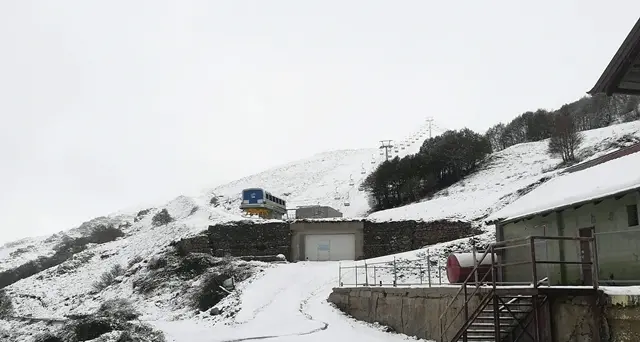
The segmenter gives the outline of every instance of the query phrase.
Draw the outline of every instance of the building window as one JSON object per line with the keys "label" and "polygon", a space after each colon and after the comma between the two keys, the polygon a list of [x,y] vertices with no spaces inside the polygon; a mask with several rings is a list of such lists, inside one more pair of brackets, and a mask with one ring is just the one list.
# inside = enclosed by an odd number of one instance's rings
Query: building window
{"label": "building window", "polygon": [[630,227],[639,225],[638,212],[636,203],[632,205],[627,205],[628,225]]}

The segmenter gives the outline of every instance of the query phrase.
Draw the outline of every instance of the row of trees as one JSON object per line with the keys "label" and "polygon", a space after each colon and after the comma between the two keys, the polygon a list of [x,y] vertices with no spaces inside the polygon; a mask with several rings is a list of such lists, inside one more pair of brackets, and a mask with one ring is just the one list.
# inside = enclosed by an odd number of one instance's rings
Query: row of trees
{"label": "row of trees", "polygon": [[584,97],[574,102],[564,105],[556,111],[539,110],[521,114],[507,124],[500,123],[492,126],[483,136],[466,128],[458,131],[448,131],[439,136],[426,140],[417,154],[395,159],[383,163],[364,181],[364,186],[369,195],[372,209],[376,211],[396,207],[419,200],[458,181],[475,170],[485,157],[493,151],[498,151],[516,144],[549,139],[548,152],[561,157],[566,162],[576,161],[576,151],[584,139],[581,131],[605,127],[615,123],[632,121],[640,119],[640,96],[617,95],[611,96],[597,95],[590,97]]}
{"label": "row of trees", "polygon": [[483,136],[468,129],[464,129],[457,131],[448,131],[439,136],[426,140],[421,147],[419,153],[401,158],[397,157],[383,163],[365,179],[364,186],[370,197],[372,210],[381,210],[395,207],[416,201],[438,190],[453,184],[475,170],[479,164],[491,150],[491,143]]}
{"label": "row of trees", "polygon": [[[491,143],[494,150],[501,150],[516,144],[544,140],[562,132],[567,133],[566,125],[571,124],[572,135],[580,135],[575,132],[605,127],[618,122],[626,122],[640,119],[640,112],[637,108],[640,104],[640,96],[618,95],[611,96],[598,95],[590,97],[584,97],[574,102],[564,105],[556,111],[548,111],[541,109],[534,112],[527,112],[520,115],[507,124],[500,123],[491,127],[486,134]],[[562,126],[559,133],[557,127]]]}

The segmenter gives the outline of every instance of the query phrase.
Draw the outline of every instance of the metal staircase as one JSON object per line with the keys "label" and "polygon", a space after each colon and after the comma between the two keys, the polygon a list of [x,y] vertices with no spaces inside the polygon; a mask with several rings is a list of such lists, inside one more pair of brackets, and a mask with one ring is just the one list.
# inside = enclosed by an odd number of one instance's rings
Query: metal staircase
{"label": "metal staircase", "polygon": [[[535,240],[575,240],[579,242],[593,242],[595,247],[594,239],[577,237],[528,237],[524,246],[530,246],[531,256],[529,261],[506,264],[498,262],[496,251],[508,248],[507,245],[518,240],[504,241],[492,244],[478,259],[474,250],[475,267],[462,284],[461,287],[440,316],[440,342],[537,342],[549,340],[545,333],[549,331],[549,298],[547,294],[550,286],[540,286],[548,282],[548,278],[539,279],[537,273],[537,264],[571,264],[594,268],[597,274],[597,259],[582,260],[579,262],[536,260],[535,251]],[[522,265],[526,263],[532,263],[532,281],[522,286],[498,286],[498,269],[513,265]],[[480,274],[479,267],[486,258],[491,258],[490,271]],[[593,278],[593,289],[597,289],[597,278]]]}
{"label": "metal staircase", "polygon": [[[466,330],[461,329],[453,341],[505,342],[526,340],[531,341],[535,340],[535,329],[531,329],[531,323],[535,321],[534,307],[541,308],[546,304],[546,296],[516,295],[518,296],[508,295],[502,296],[492,293],[487,297],[491,297],[486,306],[479,308],[478,314],[471,318],[466,326]],[[538,303],[533,303],[535,299]]]}

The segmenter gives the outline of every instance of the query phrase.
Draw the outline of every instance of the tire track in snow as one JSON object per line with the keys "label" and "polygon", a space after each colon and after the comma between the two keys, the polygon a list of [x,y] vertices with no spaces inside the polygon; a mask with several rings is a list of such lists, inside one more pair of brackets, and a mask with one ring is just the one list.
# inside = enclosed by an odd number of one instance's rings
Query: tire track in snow
{"label": "tire track in snow", "polygon": [[[235,321],[235,316],[232,324],[237,325],[245,324],[255,319],[258,315],[272,304],[278,297],[278,295],[289,288],[290,288],[290,284],[289,286],[285,286],[280,288],[275,292],[273,294],[272,298],[266,303],[257,308],[252,312],[250,317],[242,321]],[[309,281],[309,282],[305,283],[305,286],[313,283],[313,280]]]}
{"label": "tire track in snow", "polygon": [[[316,322],[321,323],[321,327],[306,332],[298,333],[294,333],[278,335],[268,335],[249,337],[236,339],[224,340],[220,342],[238,342],[256,340],[261,340],[284,337],[299,336],[303,336],[313,334],[322,331],[327,330],[329,326],[329,323],[322,321],[314,319],[312,315],[305,311],[305,307],[307,306],[309,300],[315,296],[330,283],[337,281],[338,277],[335,277],[319,286],[313,291],[304,299],[300,302],[298,311],[308,320]],[[312,280],[306,284],[313,283],[313,280]],[[275,298],[269,302],[269,304],[273,302]],[[265,307],[269,305],[265,305]]]}
{"label": "tire track in snow", "polygon": [[274,291],[272,298],[266,303],[262,305],[256,309],[252,312],[250,317],[242,321],[236,321],[234,316],[234,319],[233,324],[236,325],[246,324],[256,318],[258,314],[259,314],[265,309],[273,303],[280,293],[282,293],[285,289],[286,291],[286,287],[281,287],[283,288],[279,288],[275,293]]}

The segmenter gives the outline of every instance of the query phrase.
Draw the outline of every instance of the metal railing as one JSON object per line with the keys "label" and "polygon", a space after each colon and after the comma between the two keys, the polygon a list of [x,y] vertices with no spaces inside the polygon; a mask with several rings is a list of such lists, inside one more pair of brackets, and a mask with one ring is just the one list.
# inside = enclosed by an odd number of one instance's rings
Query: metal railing
{"label": "metal railing", "polygon": [[424,286],[443,285],[443,272],[445,264],[441,255],[431,255],[428,251],[424,258],[410,259],[406,259],[394,257],[392,260],[376,262],[362,261],[357,261],[350,265],[340,263],[339,268],[339,286],[353,287],[362,286]]}
{"label": "metal railing", "polygon": [[[531,266],[530,281],[526,283],[528,287],[536,288],[544,283],[539,276],[538,271],[538,265],[589,265],[591,272],[591,279],[585,279],[590,282],[594,289],[598,289],[598,259],[596,238],[590,237],[537,236],[497,242],[491,245],[483,253],[481,257],[477,258],[474,251],[474,268],[461,285],[461,287],[447,305],[440,316],[440,339],[444,342],[451,328],[456,329],[456,337],[462,337],[466,341],[466,330],[477,315],[495,294],[502,272],[508,267],[527,265]],[[587,260],[574,261],[558,260],[541,260],[536,257],[536,250],[537,240],[545,242],[554,241],[573,241],[579,244],[587,243],[591,252]],[[528,246],[529,260],[501,263],[499,255],[509,249]],[[480,290],[485,290],[485,295],[480,300],[477,307],[470,312],[470,303],[472,299],[482,294]],[[491,261],[489,265],[490,270],[481,276],[478,269],[488,257]],[[459,300],[462,301],[462,305],[448,321],[446,318]],[[462,314],[462,323],[454,325],[454,324]],[[548,281],[548,277],[542,280]],[[492,278],[487,278],[490,274]]]}

